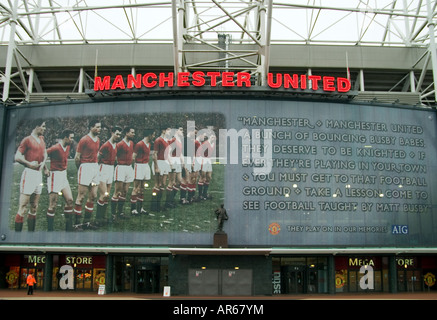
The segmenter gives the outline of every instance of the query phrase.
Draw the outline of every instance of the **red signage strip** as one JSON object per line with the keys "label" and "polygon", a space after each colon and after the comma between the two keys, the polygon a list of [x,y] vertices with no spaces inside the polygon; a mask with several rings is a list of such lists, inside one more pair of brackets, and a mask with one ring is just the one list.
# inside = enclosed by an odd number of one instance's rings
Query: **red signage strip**
{"label": "red signage strip", "polygon": [[[95,77],[94,87],[94,91],[124,90],[129,89],[176,87],[203,87],[207,85],[214,87],[236,87],[240,88],[252,86],[251,81],[251,74],[246,72],[208,72],[196,71],[194,72],[180,72],[175,75],[173,72],[156,74],[152,72],[134,75],[129,74],[125,80],[122,75],[98,77]],[[299,90],[304,90],[309,89],[315,91],[322,90],[325,92],[334,92],[345,93],[351,90],[351,86],[350,82],[347,78],[327,76],[272,73],[268,73],[267,82],[268,87],[275,89],[279,88]]]}

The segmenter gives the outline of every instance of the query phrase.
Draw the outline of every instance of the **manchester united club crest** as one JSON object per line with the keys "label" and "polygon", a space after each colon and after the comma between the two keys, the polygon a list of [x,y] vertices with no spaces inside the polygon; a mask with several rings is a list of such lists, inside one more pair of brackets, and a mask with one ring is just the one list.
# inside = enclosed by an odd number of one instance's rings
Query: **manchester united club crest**
{"label": "manchester united club crest", "polygon": [[280,233],[281,228],[279,224],[275,222],[270,224],[268,230],[269,228],[269,232],[273,235],[276,235]]}

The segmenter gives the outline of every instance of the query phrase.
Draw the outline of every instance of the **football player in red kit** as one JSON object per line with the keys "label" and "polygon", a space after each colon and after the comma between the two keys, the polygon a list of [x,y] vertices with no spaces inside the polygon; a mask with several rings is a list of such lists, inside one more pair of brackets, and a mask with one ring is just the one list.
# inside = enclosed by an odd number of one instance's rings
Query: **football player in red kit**
{"label": "football player in red kit", "polygon": [[160,206],[162,197],[167,181],[168,174],[171,170],[171,165],[169,161],[170,158],[169,153],[170,150],[168,141],[170,137],[171,131],[171,127],[164,127],[160,130],[161,134],[156,140],[155,139],[152,156],[153,155],[155,178],[155,185],[152,192],[152,196],[151,211],[161,211],[161,206]]}
{"label": "football player in red kit", "polygon": [[101,132],[101,122],[98,120],[91,120],[89,123],[89,133],[80,139],[76,150],[75,161],[78,171],[77,175],[78,181],[78,192],[74,207],[74,212],[76,216],[76,224],[80,224],[80,218],[82,214],[82,204],[87,194],[88,196],[85,206],[85,215],[83,223],[89,225],[93,212],[94,202],[97,197],[97,190],[99,182],[98,177],[99,172],[98,168],[97,157],[100,145],[99,136]]}
{"label": "football player in red kit", "polygon": [[[174,136],[169,142],[171,162],[172,164],[172,170],[169,174],[169,181],[167,189],[171,194],[170,198],[167,202],[167,206],[174,206],[174,199],[178,191],[181,190],[181,194],[183,193],[181,188],[184,186],[186,191],[186,183],[185,179],[182,174],[183,170],[185,170],[184,145],[183,127],[179,126],[175,131]],[[185,196],[181,196],[181,202],[183,202],[182,198]]]}
{"label": "football player in red kit", "polygon": [[197,151],[196,157],[200,159],[202,163],[200,177],[198,183],[199,199],[204,200],[211,199],[211,197],[208,193],[208,189],[211,182],[212,176],[212,160],[211,158],[214,154],[216,137],[212,130],[213,129],[208,129],[208,134],[204,134],[204,140],[201,145]]}
{"label": "football player in red kit", "polygon": [[70,147],[74,140],[74,134],[72,130],[66,129],[60,135],[60,142],[47,149],[47,153],[50,160],[50,172],[47,178],[47,187],[49,195],[49,205],[47,211],[47,215],[48,231],[53,231],[55,213],[58,195],[62,195],[65,201],[64,212],[64,216],[66,220],[66,231],[72,231],[73,198],[69,182],[67,178],[67,168],[68,158],[70,154]]}
{"label": "football player in red kit", "polygon": [[144,193],[144,188],[148,186],[148,182],[151,178],[151,169],[149,163],[150,156],[152,148],[152,143],[155,137],[155,131],[151,129],[146,129],[143,133],[144,138],[137,143],[134,148],[134,154],[133,158],[135,159],[134,174],[134,185],[131,197],[131,213],[135,215],[135,214],[140,213],[147,214],[147,210],[143,209]]}
{"label": "football player in red kit", "polygon": [[187,184],[186,191],[187,194],[186,199],[182,204],[191,204],[195,199],[196,182],[201,168],[201,162],[196,157],[197,151],[201,144],[196,138],[198,130],[194,127],[187,127],[187,137],[185,145],[186,153],[185,151],[186,158],[185,156],[186,170],[187,171],[186,180]]}
{"label": "football player in red kit", "polygon": [[122,128],[118,126],[114,126],[111,130],[111,137],[100,147],[98,156],[99,168],[99,185],[98,189],[99,193],[99,197],[97,202],[96,221],[98,225],[102,225],[105,221],[107,204],[108,206],[111,187],[113,182],[115,160],[116,162],[117,151],[116,144],[121,141]]}
{"label": "football player in red kit", "polygon": [[42,170],[45,170],[45,162],[47,158],[46,146],[43,135],[46,129],[46,122],[39,119],[33,121],[31,125],[32,129],[31,134],[23,139],[20,144],[15,155],[15,161],[21,164],[25,167],[21,177],[20,186],[20,194],[18,211],[15,218],[15,231],[21,232],[22,230],[26,208],[30,203],[30,209],[27,217],[28,231],[35,231],[36,215],[38,205],[42,189]]}
{"label": "football player in red kit", "polygon": [[[125,127],[123,131],[124,137],[117,145],[117,165],[114,173],[115,185],[115,189],[111,204],[113,219],[118,218],[116,217],[125,218],[123,210],[128,190],[130,185],[134,179],[134,174],[132,166],[133,160],[134,142],[133,140],[135,136],[135,129],[131,127]],[[114,206],[116,202],[117,206]]]}

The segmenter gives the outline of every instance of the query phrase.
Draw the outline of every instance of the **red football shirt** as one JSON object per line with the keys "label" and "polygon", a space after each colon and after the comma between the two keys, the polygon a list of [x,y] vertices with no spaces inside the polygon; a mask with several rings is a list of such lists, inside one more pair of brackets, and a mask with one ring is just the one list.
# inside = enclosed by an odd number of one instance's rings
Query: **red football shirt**
{"label": "red football shirt", "polygon": [[99,144],[100,142],[98,136],[95,141],[91,138],[89,134],[88,134],[81,138],[81,139],[78,144],[77,149],[77,153],[78,151],[81,155],[80,162],[83,163],[97,163],[97,156],[99,149]]}
{"label": "red football shirt", "polygon": [[209,158],[212,156],[214,149],[214,147],[208,140],[203,142],[196,152],[196,155],[199,157]]}
{"label": "red football shirt", "polygon": [[175,138],[174,138],[168,142],[171,148],[171,156],[174,157],[179,157],[182,155],[183,151],[183,147],[182,142],[178,140]]}
{"label": "red football shirt", "polygon": [[51,160],[50,167],[50,171],[63,171],[67,169],[67,165],[68,157],[70,153],[70,145],[68,145],[64,148],[61,144],[62,143],[58,143],[48,149],[47,148],[47,153]]}
{"label": "red football shirt", "polygon": [[118,143],[117,144],[117,161],[119,165],[130,165],[132,164],[132,160],[134,148],[134,145],[133,141],[129,141],[129,145],[124,139]]}
{"label": "red football shirt", "polygon": [[157,154],[157,160],[166,160],[165,157],[165,151],[169,144],[168,143],[164,138],[160,137],[158,137],[155,141],[154,145],[154,149]]}
{"label": "red football shirt", "polygon": [[112,144],[108,139],[101,147],[99,151],[100,157],[100,162],[104,164],[110,165],[114,165],[117,154],[117,151],[116,144]]}
{"label": "red football shirt", "polygon": [[44,160],[45,152],[46,145],[43,136],[36,137],[31,135],[29,135],[22,140],[17,150],[22,154],[23,154],[25,159],[30,162],[35,161],[40,163]]}
{"label": "red football shirt", "polygon": [[147,145],[143,139],[136,144],[134,148],[134,152],[137,154],[136,159],[136,163],[147,163],[149,162],[150,154],[150,143],[147,143]]}

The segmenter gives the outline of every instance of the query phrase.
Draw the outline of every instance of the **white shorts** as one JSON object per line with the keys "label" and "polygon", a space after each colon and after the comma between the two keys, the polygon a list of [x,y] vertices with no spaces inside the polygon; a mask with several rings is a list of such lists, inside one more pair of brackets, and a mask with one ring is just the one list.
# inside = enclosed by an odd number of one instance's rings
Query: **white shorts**
{"label": "white shorts", "polygon": [[133,181],[134,179],[134,172],[132,166],[128,165],[117,165],[115,169],[114,175],[115,177],[115,181],[121,181],[119,182],[129,183]]}
{"label": "white shorts", "polygon": [[184,162],[185,160],[185,167],[188,172],[192,172],[193,171],[192,164],[192,158],[190,157],[185,157]]}
{"label": "white shorts", "polygon": [[27,195],[30,195],[34,193],[37,194],[41,194],[42,190],[43,183],[42,182],[42,175],[41,171],[34,170],[29,168],[25,168],[22,174],[20,184],[20,193]]}
{"label": "white shorts", "polygon": [[182,167],[181,158],[179,157],[171,157],[172,169],[173,172],[180,173],[182,172]]}
{"label": "white shorts", "polygon": [[158,167],[160,172],[160,175],[167,175],[171,170],[169,162],[166,160],[157,160]]}
{"label": "white shorts", "polygon": [[82,163],[79,168],[78,171],[78,183],[81,185],[87,186],[94,185],[98,185],[99,183],[98,176],[99,178],[99,167],[97,163]]}
{"label": "white shorts", "polygon": [[113,165],[101,164],[99,166],[99,182],[103,182],[106,184],[112,184],[114,176],[114,167]]}
{"label": "white shorts", "polygon": [[47,185],[48,193],[58,193],[65,188],[69,186],[69,183],[67,177],[67,172],[68,171],[65,170],[61,171],[51,171],[48,178],[47,179]]}
{"label": "white shorts", "polygon": [[192,168],[192,172],[198,172],[202,170],[202,159],[204,159],[200,157],[196,157],[194,161],[194,166]]}
{"label": "white shorts", "polygon": [[212,172],[212,163],[210,158],[202,158],[202,169],[200,169],[204,172]]}
{"label": "white shorts", "polygon": [[151,178],[151,170],[149,164],[143,163],[135,163],[134,172],[134,179],[137,180],[150,180]]}

